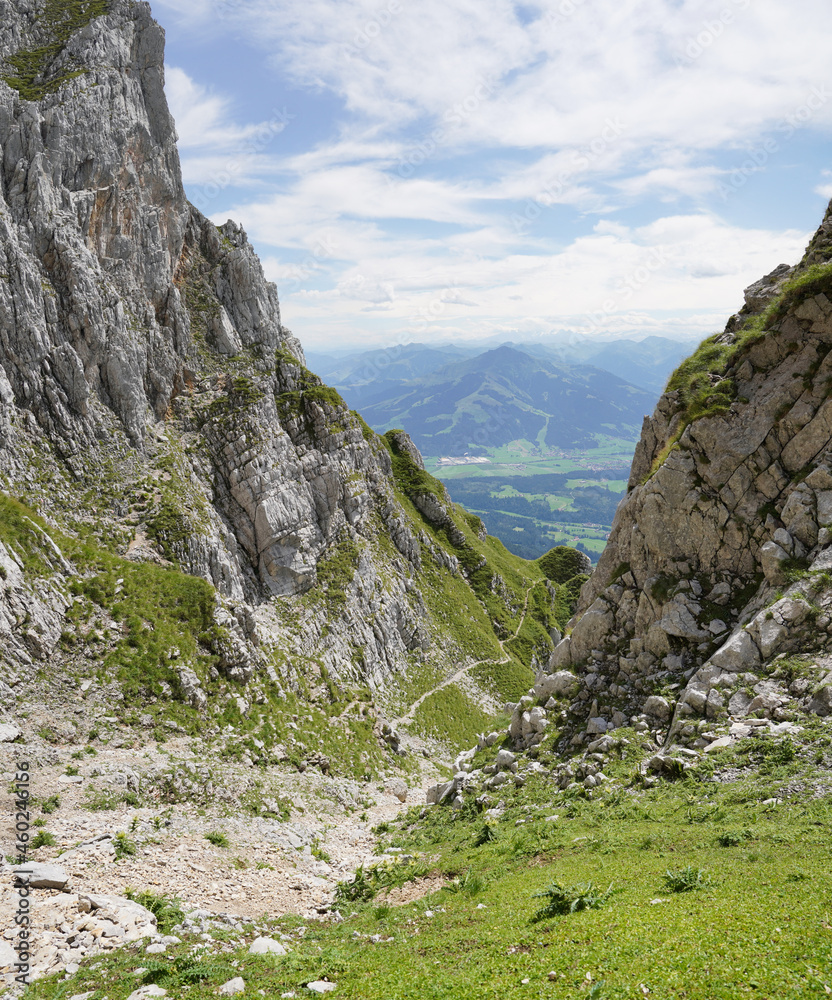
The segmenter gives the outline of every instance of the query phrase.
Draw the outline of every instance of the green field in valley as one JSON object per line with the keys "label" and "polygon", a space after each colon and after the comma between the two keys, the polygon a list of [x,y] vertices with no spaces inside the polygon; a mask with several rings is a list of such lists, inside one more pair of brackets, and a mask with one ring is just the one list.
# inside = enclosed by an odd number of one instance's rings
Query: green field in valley
{"label": "green field in valley", "polygon": [[605,547],[616,507],[625,491],[636,441],[619,438],[598,438],[596,447],[567,452],[555,449],[546,449],[527,441],[517,441],[476,456],[431,456],[425,458],[426,469],[445,483],[453,499],[482,518],[489,532],[500,537],[510,550],[525,558],[537,558],[554,545],[577,546],[595,561]]}

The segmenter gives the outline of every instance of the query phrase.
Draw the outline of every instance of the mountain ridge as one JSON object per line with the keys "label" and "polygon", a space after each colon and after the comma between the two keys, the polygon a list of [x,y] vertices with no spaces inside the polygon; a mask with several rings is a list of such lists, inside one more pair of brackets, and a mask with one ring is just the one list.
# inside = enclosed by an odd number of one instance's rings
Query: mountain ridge
{"label": "mountain ridge", "polygon": [[[528,586],[543,587],[512,663],[519,677],[550,649],[549,620],[569,612],[537,566],[512,557],[421,468],[421,459],[404,433],[380,437],[304,364],[303,348],[282,323],[276,287],[268,281],[243,229],[232,221],[217,227],[187,202],[181,180],[175,130],[164,96],[164,34],[143,2],[22,0],[3,6],[0,47],[0,138],[5,154],[0,173],[0,478],[6,497],[0,529],[4,578],[0,580],[0,654],[9,688],[34,691],[42,668],[56,685],[91,670],[129,716],[143,698],[192,727],[204,712],[218,731],[221,719],[253,713],[266,728],[286,697],[360,690],[363,705],[405,683],[426,689],[436,672],[450,674],[470,658],[480,659],[516,626]],[[150,592],[159,600],[157,631],[181,655],[167,657],[151,629]],[[477,699],[493,704],[486,684],[461,700],[478,719]],[[468,630],[446,617],[448,606],[463,608]],[[120,595],[127,591],[139,610],[132,612]],[[372,741],[391,752],[378,732]]]}
{"label": "mountain ridge", "polygon": [[[635,434],[651,395],[602,370],[580,365],[565,365],[535,358],[515,348],[503,346],[475,357],[452,362],[414,382],[369,390],[361,405],[367,421],[376,426],[405,426],[421,450],[428,455],[461,454],[475,448],[500,446],[516,439],[539,440],[542,447],[584,447],[598,435]],[[376,397],[387,390],[391,394],[381,401]]]}

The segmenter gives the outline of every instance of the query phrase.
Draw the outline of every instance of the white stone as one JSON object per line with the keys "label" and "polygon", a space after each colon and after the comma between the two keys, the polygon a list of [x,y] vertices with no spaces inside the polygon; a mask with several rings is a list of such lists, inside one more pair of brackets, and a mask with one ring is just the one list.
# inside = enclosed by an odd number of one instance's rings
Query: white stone
{"label": "white stone", "polygon": [[274,939],[260,936],[256,938],[249,947],[249,953],[254,954],[269,954],[286,955],[288,950],[278,941]]}
{"label": "white stone", "polygon": [[732,742],[733,742],[730,736],[723,736],[713,741],[704,748],[704,753],[711,753],[731,746]]}
{"label": "white stone", "polygon": [[0,723],[0,743],[8,742],[12,742],[21,736],[21,731],[16,725],[8,723]]}
{"label": "white stone", "polygon": [[307,989],[318,994],[323,994],[331,992],[336,989],[336,984],[323,981],[315,981],[307,984]]}
{"label": "white stone", "polygon": [[127,1000],[146,1000],[146,998],[167,996],[168,991],[154,984],[151,985],[143,986],[134,991],[128,996]]}
{"label": "white stone", "polygon": [[57,865],[32,863],[12,869],[18,884],[27,884],[32,888],[63,889],[69,881],[70,876],[65,870]]}
{"label": "white stone", "polygon": [[235,977],[220,986],[218,991],[220,995],[228,996],[240,994],[245,992],[245,982],[242,977]]}

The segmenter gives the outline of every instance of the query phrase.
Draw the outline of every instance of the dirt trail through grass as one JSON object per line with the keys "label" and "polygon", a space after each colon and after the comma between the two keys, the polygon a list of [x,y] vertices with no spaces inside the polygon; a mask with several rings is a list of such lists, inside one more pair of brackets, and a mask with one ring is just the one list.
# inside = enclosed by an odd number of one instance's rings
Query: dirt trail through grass
{"label": "dirt trail through grass", "polygon": [[498,641],[500,648],[504,655],[502,660],[494,661],[491,657],[469,663],[461,667],[452,675],[420,696],[413,704],[404,715],[392,721],[391,726],[396,726],[412,722],[418,709],[426,699],[447,687],[457,682],[473,668],[487,662],[503,664],[511,662],[511,657],[506,654],[505,643],[517,638],[525,620],[530,594],[536,583],[532,583],[525,591],[523,610],[516,631],[507,639]]}

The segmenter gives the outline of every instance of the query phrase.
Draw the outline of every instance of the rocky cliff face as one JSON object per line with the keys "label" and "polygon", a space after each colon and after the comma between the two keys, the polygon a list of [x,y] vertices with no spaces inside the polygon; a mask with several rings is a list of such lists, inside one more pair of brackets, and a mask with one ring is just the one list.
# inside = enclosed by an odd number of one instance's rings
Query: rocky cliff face
{"label": "rocky cliff face", "polygon": [[782,266],[746,291],[746,305],[721,334],[708,339],[674,374],[652,417],[645,420],[625,500],[618,510],[608,547],[583,591],[571,633],[554,651],[547,673],[514,713],[513,736],[527,746],[543,739],[529,714],[549,698],[549,721],[556,718],[573,744],[593,741],[608,730],[633,723],[652,730],[662,739],[695,741],[712,720],[760,715],[784,721],[805,710],[825,715],[832,710],[832,678],[823,658],[832,630],[832,380],[832,211],[828,214],[797,268]]}
{"label": "rocky cliff face", "polygon": [[[146,4],[123,0],[0,0],[0,481],[6,494],[41,512],[43,523],[7,502],[0,535],[0,659],[11,682],[32,674],[32,663],[65,664],[81,654],[102,663],[119,653],[130,627],[108,620],[108,606],[130,587],[125,572],[91,555],[90,544],[136,563],[176,567],[216,587],[216,604],[191,656],[177,651],[161,683],[200,709],[217,674],[236,684],[257,679],[302,691],[308,671],[341,684],[380,686],[393,674],[413,666],[442,672],[461,660],[500,655],[492,623],[503,616],[510,625],[522,609],[525,580],[519,572],[510,584],[491,566],[482,525],[454,510],[441,486],[426,475],[405,435],[378,437],[305,367],[301,346],[281,324],[278,299],[242,229],[231,221],[218,228],[187,203],[181,182],[174,126],[163,93],[163,34]],[[452,635],[445,617],[459,603],[458,586],[466,588],[465,625]],[[103,629],[104,645],[94,656],[88,649],[93,620]],[[78,579],[104,581],[114,579],[90,598]],[[541,622],[533,646],[546,652],[548,619]],[[130,640],[142,648],[152,620]]]}

